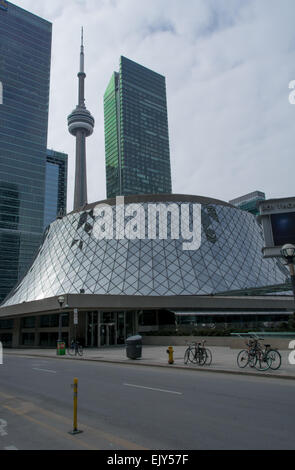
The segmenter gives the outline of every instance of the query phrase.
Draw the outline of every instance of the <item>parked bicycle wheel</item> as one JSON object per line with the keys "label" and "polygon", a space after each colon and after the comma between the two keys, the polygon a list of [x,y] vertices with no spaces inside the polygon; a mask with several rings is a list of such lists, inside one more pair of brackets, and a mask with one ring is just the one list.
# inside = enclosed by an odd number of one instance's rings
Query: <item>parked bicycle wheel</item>
{"label": "parked bicycle wheel", "polygon": [[256,364],[257,360],[257,355],[256,357],[255,351],[251,350],[248,353],[248,363],[249,367],[254,368]]}
{"label": "parked bicycle wheel", "polygon": [[184,363],[187,364],[191,362],[193,362],[193,357],[194,353],[192,349],[193,348],[188,347],[185,352],[184,357]]}
{"label": "parked bicycle wheel", "polygon": [[271,361],[270,368],[273,370],[278,370],[281,365],[281,357],[280,353],[276,350],[272,350],[272,349],[267,352],[267,356],[269,357]]}
{"label": "parked bicycle wheel", "polygon": [[264,371],[269,369],[271,365],[271,358],[266,354],[262,352],[257,352],[256,357],[257,355],[257,360],[255,364],[255,368],[260,371]]}
{"label": "parked bicycle wheel", "polygon": [[237,358],[237,363],[240,368],[244,368],[248,365],[249,359],[249,355],[247,350],[241,350],[238,355]]}
{"label": "parked bicycle wheel", "polygon": [[192,361],[194,364],[203,365],[205,364],[206,360],[206,353],[204,348],[199,348],[194,350],[194,353]]}
{"label": "parked bicycle wheel", "polygon": [[75,354],[75,344],[72,343],[68,348],[68,353],[70,356],[74,356]]}
{"label": "parked bicycle wheel", "polygon": [[206,356],[205,365],[209,365],[207,366],[211,365],[212,361],[212,354],[210,350],[211,349],[205,348],[205,349]]}

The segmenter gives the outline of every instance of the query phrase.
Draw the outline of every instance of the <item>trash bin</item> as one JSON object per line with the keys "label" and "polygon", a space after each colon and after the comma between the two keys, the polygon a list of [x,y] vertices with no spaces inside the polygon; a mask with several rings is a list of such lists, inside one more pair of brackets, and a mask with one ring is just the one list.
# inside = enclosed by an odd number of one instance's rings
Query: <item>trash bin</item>
{"label": "trash bin", "polygon": [[135,335],[137,336],[133,336],[126,339],[126,349],[127,357],[130,359],[136,359],[141,358],[142,354],[142,337],[139,335]]}
{"label": "trash bin", "polygon": [[57,355],[62,356],[66,354],[66,350],[65,343],[64,341],[57,341]]}

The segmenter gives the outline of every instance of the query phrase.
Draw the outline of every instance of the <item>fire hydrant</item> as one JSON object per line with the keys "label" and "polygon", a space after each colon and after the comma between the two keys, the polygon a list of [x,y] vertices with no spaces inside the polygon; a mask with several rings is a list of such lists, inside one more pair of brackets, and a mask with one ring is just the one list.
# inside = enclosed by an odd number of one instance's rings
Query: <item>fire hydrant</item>
{"label": "fire hydrant", "polygon": [[174,364],[174,362],[173,355],[174,351],[172,346],[169,346],[167,350],[168,358],[168,363],[170,364]]}

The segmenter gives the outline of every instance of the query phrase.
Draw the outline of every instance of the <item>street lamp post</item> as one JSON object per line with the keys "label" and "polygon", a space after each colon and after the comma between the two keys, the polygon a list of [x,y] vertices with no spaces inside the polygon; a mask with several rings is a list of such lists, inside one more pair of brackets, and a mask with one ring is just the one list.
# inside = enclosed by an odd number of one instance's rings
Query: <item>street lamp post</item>
{"label": "street lamp post", "polygon": [[281,255],[287,263],[290,271],[292,287],[294,298],[294,302],[295,300],[295,271],[294,267],[295,257],[295,246],[292,244],[285,244],[281,249]]}
{"label": "street lamp post", "polygon": [[63,316],[61,312],[62,308],[63,305],[65,300],[64,296],[59,296],[58,298],[58,302],[60,306],[59,323],[58,338],[58,342],[61,342],[62,340],[62,316]]}

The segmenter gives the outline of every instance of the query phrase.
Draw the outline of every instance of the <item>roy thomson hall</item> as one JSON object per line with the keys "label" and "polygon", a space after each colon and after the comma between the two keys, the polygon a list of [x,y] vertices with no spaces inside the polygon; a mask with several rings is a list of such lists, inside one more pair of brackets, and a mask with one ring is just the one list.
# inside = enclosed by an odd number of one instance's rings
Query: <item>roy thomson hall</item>
{"label": "roy thomson hall", "polygon": [[[92,347],[123,344],[128,336],[169,327],[175,328],[175,324],[194,324],[196,328],[214,323],[217,328],[220,323],[251,325],[255,322],[267,323],[287,320],[294,311],[288,269],[276,259],[262,259],[262,248],[264,243],[262,229],[254,216],[225,202],[204,197],[181,195],[141,195],[125,197],[124,201],[112,199],[88,205],[54,221],[45,231],[43,241],[31,268],[2,304],[0,310],[0,338],[4,346],[55,347],[58,336],[60,314],[62,319],[62,337],[67,342],[76,335],[85,346]],[[73,321],[78,315],[78,325]]]}

